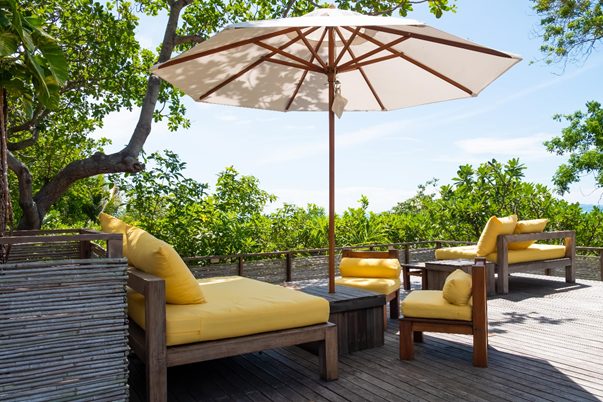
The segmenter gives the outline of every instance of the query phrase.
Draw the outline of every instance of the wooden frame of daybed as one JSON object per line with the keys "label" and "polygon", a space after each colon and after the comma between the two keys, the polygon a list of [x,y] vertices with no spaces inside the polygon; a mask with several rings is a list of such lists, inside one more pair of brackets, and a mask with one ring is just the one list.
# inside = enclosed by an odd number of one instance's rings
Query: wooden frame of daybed
{"label": "wooden frame of daybed", "polygon": [[[556,268],[565,268],[565,278],[567,283],[575,283],[576,279],[576,252],[575,231],[551,231],[553,232],[534,233],[503,235],[499,235],[497,239],[497,260],[495,270],[497,277],[497,293],[506,294],[509,292],[509,277],[510,273],[524,271],[534,269],[544,269],[547,274],[550,274],[550,270]],[[508,243],[529,240],[549,240],[553,239],[563,239],[566,250],[565,257],[557,259],[533,261],[529,262],[510,264],[508,262]]]}
{"label": "wooden frame of daybed", "polygon": [[165,283],[163,279],[134,269],[129,270],[128,286],[145,296],[145,325],[146,331],[131,320],[129,335],[131,348],[146,365],[146,388],[148,401],[167,401],[167,368],[170,367],[215,359],[274,348],[317,342],[320,374],[324,380],[335,380],[338,376],[337,328],[335,324],[328,323],[225,339],[174,346],[166,346],[166,332]]}

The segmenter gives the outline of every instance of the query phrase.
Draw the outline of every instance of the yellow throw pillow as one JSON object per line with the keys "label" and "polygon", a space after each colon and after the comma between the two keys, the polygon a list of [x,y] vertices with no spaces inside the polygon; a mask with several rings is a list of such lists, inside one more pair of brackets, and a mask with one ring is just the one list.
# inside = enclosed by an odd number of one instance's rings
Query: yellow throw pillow
{"label": "yellow throw pillow", "polygon": [[[544,229],[549,221],[548,219],[535,219],[531,220],[526,220],[518,221],[513,234],[534,233],[540,233],[544,231]],[[533,240],[526,240],[528,241],[517,242],[513,242],[509,244],[508,248],[511,250],[521,250],[526,249],[537,241]]]}
{"label": "yellow throw pillow", "polygon": [[127,232],[128,244],[128,260],[129,264],[140,270],[165,279],[166,302],[170,304],[197,304],[205,302],[201,288],[189,269],[172,246],[156,238],[140,228],[130,227]]}
{"label": "yellow throw pillow", "polygon": [[99,213],[99,219],[101,226],[101,230],[106,233],[111,233],[122,234],[122,252],[124,257],[127,257],[127,231],[130,226],[121,220],[103,212]]}
{"label": "yellow throw pillow", "polygon": [[496,216],[492,216],[487,223],[478,241],[477,248],[477,256],[485,256],[496,251],[497,237],[500,235],[512,234],[517,223],[517,215],[511,215],[510,217],[498,218]]}
{"label": "yellow throw pillow", "polygon": [[401,266],[398,260],[394,258],[357,258],[345,257],[341,259],[340,266],[340,273],[342,277],[384,278],[400,278]]}
{"label": "yellow throw pillow", "polygon": [[459,269],[455,269],[446,279],[443,288],[443,296],[449,303],[460,306],[467,305],[472,294],[472,276]]}

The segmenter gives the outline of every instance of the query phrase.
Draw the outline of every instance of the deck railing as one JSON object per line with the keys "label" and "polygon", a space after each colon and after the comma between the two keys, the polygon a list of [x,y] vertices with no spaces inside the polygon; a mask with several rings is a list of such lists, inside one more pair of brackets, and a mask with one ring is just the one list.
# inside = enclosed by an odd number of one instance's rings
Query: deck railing
{"label": "deck railing", "polygon": [[[237,261],[237,274],[243,276],[245,268],[245,261],[265,259],[285,258],[285,281],[292,281],[293,260],[297,256],[306,256],[326,255],[328,252],[328,248],[316,248],[312,249],[291,250],[255,253],[242,253],[225,255],[194,256],[182,258],[189,265],[207,265],[220,262],[231,261]],[[442,240],[431,240],[428,241],[385,243],[366,244],[362,245],[342,247],[337,247],[335,252],[340,253],[343,248],[352,249],[382,250],[391,248],[400,249],[401,263],[407,263],[411,261],[411,252],[436,249],[450,245],[463,245],[476,244],[468,241]],[[599,279],[603,281],[603,247],[577,246],[576,251],[582,254],[598,254],[599,258]]]}

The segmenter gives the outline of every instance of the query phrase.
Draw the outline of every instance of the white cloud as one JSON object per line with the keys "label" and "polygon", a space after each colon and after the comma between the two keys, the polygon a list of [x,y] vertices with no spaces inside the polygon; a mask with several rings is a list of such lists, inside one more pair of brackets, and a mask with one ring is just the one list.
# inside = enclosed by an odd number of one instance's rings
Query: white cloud
{"label": "white cloud", "polygon": [[518,157],[529,160],[545,158],[552,156],[546,150],[543,144],[545,140],[551,138],[551,134],[539,133],[531,136],[509,138],[503,137],[478,137],[456,141],[454,144],[464,152],[470,155],[485,155],[494,156],[498,155]]}

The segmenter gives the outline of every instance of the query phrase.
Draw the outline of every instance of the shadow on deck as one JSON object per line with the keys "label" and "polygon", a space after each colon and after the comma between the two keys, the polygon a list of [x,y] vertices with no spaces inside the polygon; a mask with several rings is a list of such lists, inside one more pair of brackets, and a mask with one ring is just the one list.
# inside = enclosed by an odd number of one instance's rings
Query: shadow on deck
{"label": "shadow on deck", "polygon": [[[471,366],[471,336],[425,333],[425,343],[415,345],[415,361],[403,362],[398,359],[397,321],[390,320],[383,347],[357,352],[340,358],[340,378],[332,383],[318,380],[317,357],[297,347],[273,350],[168,369],[169,401],[243,400],[248,401],[357,401],[456,400],[479,401],[506,400],[511,401],[532,400],[603,400],[603,282],[583,281],[571,286],[559,278],[530,275],[515,275],[510,279],[511,294],[488,299],[490,329],[489,368],[481,369]],[[133,356],[130,365],[131,401],[144,400],[144,365]]]}

